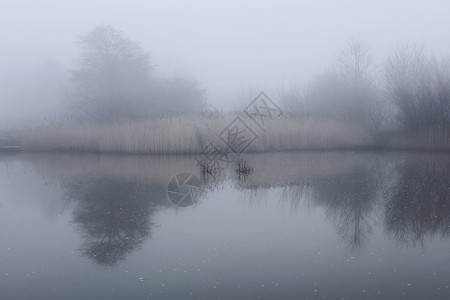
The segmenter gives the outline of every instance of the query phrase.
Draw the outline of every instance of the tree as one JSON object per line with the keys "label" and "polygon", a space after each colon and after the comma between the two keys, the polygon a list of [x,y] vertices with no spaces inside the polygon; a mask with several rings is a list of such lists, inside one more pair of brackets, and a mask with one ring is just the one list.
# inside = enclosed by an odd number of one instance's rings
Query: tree
{"label": "tree", "polygon": [[304,117],[304,106],[308,104],[308,99],[309,97],[308,92],[308,88],[302,90],[297,84],[291,83],[288,87],[284,87],[279,90],[279,98],[282,105],[287,114],[293,116],[300,117]]}
{"label": "tree", "polygon": [[379,100],[373,61],[369,53],[369,46],[360,38],[354,37],[348,41],[346,48],[342,50],[337,59],[337,66],[338,72],[343,81],[346,90],[348,102],[347,113],[349,118],[365,124],[366,128],[370,130],[378,129],[381,123],[382,117],[382,113]]}
{"label": "tree", "polygon": [[397,117],[404,130],[409,131],[416,131],[425,128],[447,127],[450,122],[450,78],[447,65],[426,54],[424,48],[413,44],[407,44],[399,47],[387,58],[385,65],[385,86],[387,96],[395,106],[397,110]]}
{"label": "tree", "polygon": [[330,70],[321,74],[314,80],[310,89],[310,100],[312,113],[340,119],[347,120],[360,124],[373,134],[377,132],[382,124],[384,113],[382,104],[380,100],[374,66],[369,51],[367,44],[360,38],[353,38],[348,41],[347,45],[339,54],[335,62]]}
{"label": "tree", "polygon": [[148,53],[143,50],[138,43],[128,38],[120,31],[109,25],[103,25],[95,28],[79,38],[78,42],[81,52],[80,56],[75,63],[75,68],[71,70],[72,88],[69,94],[69,106],[76,115],[91,118],[97,120],[113,120],[143,117],[147,105],[148,85],[151,68]]}
{"label": "tree", "polygon": [[81,52],[71,72],[71,87],[67,93],[70,111],[77,117],[98,121],[117,121],[143,119],[163,113],[201,111],[205,105],[203,98],[204,92],[196,81],[177,77],[170,79],[158,79],[151,76],[152,67],[150,63],[148,53],[142,49],[139,43],[128,38],[120,31],[109,25],[103,25],[95,28],[79,38],[78,42]]}
{"label": "tree", "polygon": [[191,113],[203,110],[206,106],[204,99],[204,91],[198,82],[192,79],[187,79],[179,76],[175,76],[168,79],[153,80],[152,97],[156,102],[154,109],[162,113],[171,113],[178,112]]}

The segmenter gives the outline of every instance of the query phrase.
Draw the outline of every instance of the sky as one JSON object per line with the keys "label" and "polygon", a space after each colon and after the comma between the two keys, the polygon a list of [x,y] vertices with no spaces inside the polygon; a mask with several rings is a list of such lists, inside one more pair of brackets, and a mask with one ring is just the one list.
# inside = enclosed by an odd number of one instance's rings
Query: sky
{"label": "sky", "polygon": [[[103,24],[113,25],[135,40],[140,41],[143,48],[149,51],[158,76],[179,75],[197,79],[206,91],[206,99],[212,108],[227,109],[236,105],[242,92],[248,90],[264,90],[276,100],[279,89],[294,82],[302,86],[328,66],[349,38],[360,35],[367,42],[375,61],[381,65],[386,55],[401,43],[412,42],[426,45],[426,49],[438,55],[446,55],[450,49],[450,39],[447,33],[450,28],[450,2],[442,1],[311,1],[266,1],[262,0],[240,1],[233,0],[221,1],[202,0],[182,1],[167,0],[161,1],[110,1],[101,0],[49,1],[0,0],[0,85],[0,126],[2,119],[29,118],[33,115],[55,114],[62,106],[54,96],[52,100],[36,99],[19,101],[20,97],[10,96],[26,92],[20,91],[22,74],[41,68],[57,69],[59,65],[69,67],[78,54],[76,39],[98,25]],[[54,83],[57,79],[50,76],[51,82],[41,83],[37,81],[35,85]],[[18,78],[13,85],[10,78]]]}

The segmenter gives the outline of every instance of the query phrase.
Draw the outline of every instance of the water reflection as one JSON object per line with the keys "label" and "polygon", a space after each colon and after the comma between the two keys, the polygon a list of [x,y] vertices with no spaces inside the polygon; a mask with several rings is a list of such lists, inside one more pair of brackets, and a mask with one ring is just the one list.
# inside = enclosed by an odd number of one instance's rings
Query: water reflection
{"label": "water reflection", "polygon": [[367,166],[357,167],[343,174],[338,174],[312,181],[312,197],[317,204],[325,206],[327,211],[327,216],[333,220],[337,231],[352,250],[357,250],[363,246],[368,240],[369,236],[372,231],[371,219],[378,204],[380,191],[383,185],[381,178],[381,169],[376,167],[375,162],[369,162]]}
{"label": "water reflection", "polygon": [[424,245],[425,238],[437,235],[443,237],[447,237],[450,232],[450,161],[444,156],[432,157],[426,156],[416,157],[417,158],[408,159],[397,167],[397,171],[399,179],[386,195],[385,216],[385,224],[387,232],[396,240],[402,244],[413,245],[417,244]]}
{"label": "water reflection", "polygon": [[85,241],[80,246],[81,254],[98,264],[108,266],[114,265],[126,258],[128,254],[141,247],[145,241],[151,238],[152,230],[156,224],[153,220],[159,210],[175,207],[167,198],[167,185],[171,172],[185,168],[189,169],[190,165],[186,158],[174,157],[166,161],[160,157],[151,157],[74,155],[30,155],[23,158],[29,163],[46,179],[51,181],[62,189],[62,202],[69,204],[63,206],[72,208],[72,222]]}
{"label": "water reflection", "polygon": [[124,179],[111,178],[77,179],[64,185],[66,197],[74,204],[75,208],[73,212],[73,222],[82,234],[85,240],[81,250],[84,255],[101,265],[113,265],[124,259],[127,254],[141,246],[145,239],[149,238],[153,224],[151,218],[158,209],[166,206],[164,187],[156,184],[137,180],[133,181]]}
{"label": "water reflection", "polygon": [[[450,155],[357,153],[286,153],[249,155],[245,157],[245,165],[240,168],[249,172],[238,172],[231,167],[227,176],[204,180],[206,191],[220,193],[226,186],[239,190],[245,201],[250,201],[255,208],[266,201],[279,201],[284,209],[287,205],[293,213],[300,209],[302,203],[307,203],[309,207],[324,209],[328,223],[333,225],[342,242],[352,251],[362,250],[370,241],[374,228],[380,228],[389,236],[403,245],[424,245],[426,237],[438,236],[447,237],[450,231]],[[58,158],[57,164],[52,156],[44,158],[29,157],[27,161],[47,177],[51,175],[63,186],[65,198],[73,205],[73,223],[85,240],[81,248],[83,255],[102,265],[115,265],[151,237],[152,229],[155,225],[153,219],[161,209],[178,209],[167,199],[167,183],[176,173],[187,172],[202,178],[201,172],[193,159],[188,157],[95,157],[91,156]],[[277,190],[277,199],[267,195],[271,190]]]}
{"label": "water reflection", "polygon": [[[369,241],[374,227],[384,223],[384,231],[400,244],[409,246],[424,245],[424,238],[439,235],[444,238],[450,234],[450,156],[443,154],[393,154],[391,155],[368,155],[356,158],[351,162],[346,162],[346,167],[335,163],[333,156],[325,156],[311,164],[319,167],[319,171],[306,168],[296,173],[296,176],[280,177],[275,176],[272,180],[244,182],[236,179],[235,187],[243,191],[252,191],[245,194],[248,201],[254,205],[267,198],[266,194],[272,187],[282,187],[280,198],[283,204],[287,202],[292,211],[297,210],[302,201],[308,202],[309,206],[325,207],[327,217],[333,224],[342,241],[353,251],[358,251]],[[322,163],[328,166],[324,172],[320,171]],[[305,167],[298,163],[299,168]]]}
{"label": "water reflection", "polygon": [[190,173],[201,179],[200,170],[193,158],[182,156],[151,156],[28,154],[0,159],[0,298],[102,298],[215,299],[233,295],[237,298],[266,298],[425,299],[431,296],[437,299],[449,299],[450,225],[450,155],[440,154],[377,153],[363,152],[303,152],[242,155],[246,163],[240,167],[233,164],[224,176],[203,182],[205,192],[193,206],[180,207],[171,202],[167,194],[168,182],[178,173]]}

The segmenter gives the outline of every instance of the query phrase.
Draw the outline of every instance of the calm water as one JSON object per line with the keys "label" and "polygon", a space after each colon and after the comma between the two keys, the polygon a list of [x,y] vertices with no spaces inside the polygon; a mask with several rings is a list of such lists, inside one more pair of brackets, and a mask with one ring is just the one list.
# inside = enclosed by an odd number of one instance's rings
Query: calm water
{"label": "calm water", "polygon": [[[450,299],[450,155],[438,154],[331,152],[306,153],[247,155],[246,159],[254,173],[237,175],[233,166],[215,178],[201,176],[192,157],[138,157],[128,156],[43,154],[0,155],[0,299],[7,299],[343,299]],[[169,201],[166,187],[172,176],[182,172],[194,173],[204,183],[194,206],[180,207]]]}

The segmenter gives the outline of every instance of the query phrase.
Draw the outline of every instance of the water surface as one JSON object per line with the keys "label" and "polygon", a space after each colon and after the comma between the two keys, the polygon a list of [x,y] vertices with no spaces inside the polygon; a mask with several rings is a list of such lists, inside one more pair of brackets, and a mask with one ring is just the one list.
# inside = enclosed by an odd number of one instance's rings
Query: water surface
{"label": "water surface", "polygon": [[[253,170],[252,174],[236,174],[234,165],[214,178],[202,175],[193,158],[182,156],[143,156],[39,154],[0,155],[0,299],[125,299],[441,299],[450,298],[450,155],[442,154],[347,152],[303,152],[249,155],[244,157]],[[195,174],[203,183],[203,190],[194,206],[180,207],[170,201],[167,194],[168,181],[175,175],[183,172]]]}

